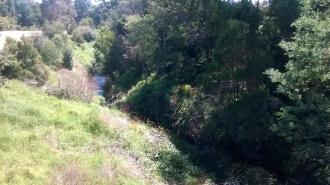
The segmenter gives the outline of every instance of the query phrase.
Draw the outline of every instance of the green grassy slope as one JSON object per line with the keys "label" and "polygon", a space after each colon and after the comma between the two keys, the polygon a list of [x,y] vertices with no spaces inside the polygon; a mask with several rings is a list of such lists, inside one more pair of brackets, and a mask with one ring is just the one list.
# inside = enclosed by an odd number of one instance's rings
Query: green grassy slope
{"label": "green grassy slope", "polygon": [[164,131],[150,127],[138,121],[129,118],[120,112],[102,107],[95,103],[87,104],[75,101],[63,100],[44,94],[41,90],[25,86],[16,81],[9,81],[0,90],[0,184],[13,184],[17,185],[26,184],[41,185],[48,184],[52,185],[67,184],[83,185],[122,184],[132,185],[137,184],[208,184],[208,180],[204,174],[188,160],[187,156],[178,151],[170,141],[169,137]]}
{"label": "green grassy slope", "polygon": [[73,49],[73,54],[74,62],[79,62],[84,65],[84,66],[89,67],[92,65],[92,61],[94,60],[94,46],[93,48],[94,42],[89,43],[85,43],[78,45],[77,43],[73,42],[71,42],[71,46]]}

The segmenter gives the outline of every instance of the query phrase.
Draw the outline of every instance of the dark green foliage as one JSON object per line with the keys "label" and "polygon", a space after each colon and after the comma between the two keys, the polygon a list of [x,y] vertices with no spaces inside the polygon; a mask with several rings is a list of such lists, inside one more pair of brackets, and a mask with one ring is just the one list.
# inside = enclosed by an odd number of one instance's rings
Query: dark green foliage
{"label": "dark green foliage", "polygon": [[162,122],[166,128],[171,126],[167,123],[171,123],[171,114],[170,99],[171,87],[172,85],[169,79],[164,78],[160,79],[155,79],[155,77],[149,77],[146,82],[144,80],[137,84],[129,93],[127,98],[127,102],[129,106],[131,111],[137,115],[142,117],[153,121]]}
{"label": "dark green foliage", "polygon": [[110,53],[112,50],[113,44],[115,40],[115,38],[114,33],[106,29],[108,28],[105,27],[101,27],[98,33],[94,47],[95,49],[95,54],[96,62],[97,62],[103,65],[107,62],[106,61],[109,57]]}
{"label": "dark green foliage", "polygon": [[283,50],[278,44],[283,40],[289,40],[293,35],[294,30],[295,32],[295,27],[292,26],[293,21],[297,19],[299,15],[299,0],[290,0],[286,1],[278,0],[271,0],[268,7],[265,12],[266,17],[265,22],[262,28],[262,32],[264,32],[268,38],[272,41],[270,44],[271,49],[273,52],[273,56],[275,60],[274,67],[279,68],[277,69],[283,70],[286,63],[287,63],[288,59]]}
{"label": "dark green foliage", "polygon": [[170,152],[161,152],[156,160],[161,162],[158,170],[161,175],[169,182],[173,184],[184,184],[188,174],[188,164],[186,163],[187,159],[182,155],[180,153]]}
{"label": "dark green foliage", "polygon": [[207,98],[205,94],[204,94],[197,88],[193,88],[189,85],[181,85],[177,87],[172,93],[171,100],[171,105],[174,110],[173,117],[175,121],[172,126],[176,131],[180,135],[193,141],[197,143],[204,143],[208,141],[208,138],[203,136],[205,130],[207,132],[206,128],[210,120],[210,116],[213,111],[215,105],[212,98]]}
{"label": "dark green foliage", "polygon": [[46,20],[45,25],[44,23],[42,30],[43,28],[43,34],[50,39],[51,39],[56,35],[61,35],[63,33],[64,25],[59,22],[53,22],[51,23],[47,21]]}
{"label": "dark green foliage", "polygon": [[64,51],[63,56],[63,66],[68,69],[71,70],[72,70],[73,66],[72,50],[70,48],[66,48]]}
{"label": "dark green foliage", "polygon": [[83,33],[76,29],[77,30],[73,31],[72,36],[72,40],[80,44],[81,44],[85,41],[83,35]]}
{"label": "dark green foliage", "polygon": [[55,43],[50,40],[46,40],[44,44],[43,45],[41,52],[41,55],[44,63],[48,65],[58,66],[59,65],[62,63],[62,49],[55,45]]}
{"label": "dark green foliage", "polygon": [[292,151],[290,161],[290,170],[291,174],[296,176],[296,181],[303,184],[329,184],[329,149],[330,143],[328,139],[330,132],[329,126],[330,120],[329,78],[330,72],[329,64],[330,32],[329,18],[330,10],[330,3],[326,1],[305,0],[301,2],[302,4],[302,15],[294,24],[297,30],[291,42],[282,42],[281,45],[286,52],[290,59],[286,67],[286,71],[282,73],[277,70],[269,70],[268,73],[273,81],[278,83],[278,92],[288,97],[291,101],[286,103],[278,113],[279,123],[273,126],[273,130],[287,141],[292,146]]}
{"label": "dark green foliage", "polygon": [[244,184],[263,185],[276,185],[280,184],[273,175],[261,168],[253,167],[247,165],[241,164],[237,164],[232,167],[230,172],[229,173],[229,177],[226,181],[226,184]]}
{"label": "dark green foliage", "polygon": [[92,29],[91,27],[85,26],[79,26],[73,31],[72,35],[73,37],[72,39],[78,43],[89,42],[94,41],[96,38],[95,34]]}
{"label": "dark green foliage", "polygon": [[12,79],[16,78],[25,81],[31,81],[31,83],[38,85],[43,85],[48,78],[48,71],[47,67],[43,64],[40,56],[37,49],[33,45],[32,41],[28,39],[24,38],[21,42],[16,43],[15,41],[8,39],[4,49],[0,54],[0,74],[8,78]]}
{"label": "dark green foliage", "polygon": [[87,31],[83,33],[83,37],[86,42],[91,42],[95,40],[96,38],[94,37],[96,37],[94,33],[91,31]]}
{"label": "dark green foliage", "polygon": [[20,0],[4,0],[0,2],[0,16],[4,16],[13,18],[13,19],[17,20],[17,24],[23,27],[27,27],[35,25],[39,26],[40,25],[42,20],[40,8],[38,4],[32,1]]}
{"label": "dark green foliage", "polygon": [[76,21],[79,22],[84,18],[87,16],[89,9],[90,11],[91,5],[91,1],[89,0],[75,0],[74,3],[75,10],[77,15],[76,17]]}
{"label": "dark green foliage", "polygon": [[16,9],[20,11],[17,13],[18,17],[18,21],[19,25],[23,26],[27,26],[40,25],[42,20],[41,15],[40,7],[36,4],[32,4],[23,1],[16,6]]}
{"label": "dark green foliage", "polygon": [[[283,184],[327,184],[329,164],[328,152],[329,120],[329,31],[329,3],[325,0],[304,0],[301,7],[298,0],[279,1],[273,0],[263,4],[258,3],[254,4],[248,0],[235,1],[169,0],[152,0],[145,4],[141,1],[135,1],[134,5],[120,1],[103,2],[101,7],[95,8],[94,15],[104,22],[114,34],[111,42],[98,41],[96,57],[104,66],[103,72],[109,79],[107,91],[109,103],[124,94],[130,111],[136,115],[156,122],[171,129],[180,136],[200,146],[205,156],[210,156],[204,162],[215,171],[222,182],[236,174],[242,181],[228,181],[228,183],[257,184],[277,184],[277,179]],[[237,164],[245,170],[224,175],[223,158],[219,156],[228,156],[233,160],[228,163]],[[264,73],[269,68],[277,69],[268,72],[277,84],[271,83]],[[291,27],[292,22],[298,18],[300,11],[302,17]],[[279,85],[279,94],[274,93],[275,85]],[[236,165],[227,165],[234,170]]]}
{"label": "dark green foliage", "polygon": [[[261,91],[244,96],[240,101],[225,108],[223,107],[218,107],[207,130],[214,130],[215,142],[226,151],[232,153],[236,158],[250,162],[260,164],[269,169],[279,170],[284,165],[284,161],[288,156],[288,147],[282,139],[272,132],[271,127],[276,123],[276,119],[274,115],[279,109],[280,103],[279,101],[271,97],[268,93]],[[210,134],[206,132],[205,134]]]}

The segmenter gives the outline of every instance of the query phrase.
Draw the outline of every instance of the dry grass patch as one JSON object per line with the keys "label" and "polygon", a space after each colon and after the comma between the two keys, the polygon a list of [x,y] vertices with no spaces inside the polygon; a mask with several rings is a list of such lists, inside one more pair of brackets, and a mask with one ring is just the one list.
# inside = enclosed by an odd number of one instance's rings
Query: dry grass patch
{"label": "dry grass patch", "polygon": [[88,173],[84,172],[84,170],[75,163],[73,163],[63,166],[61,166],[58,168],[50,179],[51,179],[49,185],[92,185],[91,180],[92,179],[88,177]]}

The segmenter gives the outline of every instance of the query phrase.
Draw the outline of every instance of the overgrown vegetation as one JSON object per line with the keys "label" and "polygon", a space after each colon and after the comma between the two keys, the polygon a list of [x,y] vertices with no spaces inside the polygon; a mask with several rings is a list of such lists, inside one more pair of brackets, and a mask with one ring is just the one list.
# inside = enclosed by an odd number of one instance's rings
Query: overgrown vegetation
{"label": "overgrown vegetation", "polygon": [[[104,2],[99,5],[108,9],[108,14],[102,15],[115,39],[104,44],[96,39],[96,52],[99,45],[105,46],[107,52],[101,57],[105,75],[108,75],[107,101],[116,103],[125,110],[139,117],[153,121],[172,130],[180,136],[198,145],[210,156],[204,167],[215,172],[220,179],[228,178],[221,175],[223,163],[221,156],[228,156],[231,164],[245,163],[247,169],[258,169],[264,172],[261,177],[267,179],[271,173],[278,181],[257,182],[251,181],[255,184],[330,184],[327,168],[329,162],[326,156],[330,145],[327,140],[329,119],[329,64],[328,60],[329,40],[329,3],[325,1],[306,0],[300,1],[293,0],[287,1],[273,0],[262,3],[254,3],[248,0],[236,1],[201,0],[191,1],[157,0],[128,2],[123,0],[116,3]],[[234,178],[232,184],[249,184]],[[257,178],[258,173],[250,173],[248,178]],[[272,84],[266,74],[271,76]],[[118,102],[118,96],[123,98]]]}
{"label": "overgrown vegetation", "polygon": [[16,81],[10,81],[0,88],[0,126],[2,131],[0,135],[0,184],[87,184],[163,184],[167,182],[171,184],[180,184],[207,183],[207,178],[200,169],[192,164],[188,156],[180,152],[169,140],[170,136],[164,131],[150,127],[138,121],[134,121],[125,115],[113,110],[101,107],[95,102],[86,104],[74,101],[60,100],[52,96],[48,96],[39,90],[28,87]]}
{"label": "overgrown vegetation", "polygon": [[23,40],[19,42],[9,39],[8,38],[7,43],[4,48],[0,53],[0,74],[5,77],[11,79],[15,78],[23,80],[33,80],[39,85],[43,85],[47,81],[48,77],[48,70],[46,66],[42,61],[37,49],[33,45],[32,41],[24,37]]}
{"label": "overgrown vegetation", "polygon": [[[110,169],[106,168],[106,177],[100,176],[95,167],[84,161],[71,160],[69,165],[55,165],[47,160],[47,168],[55,166],[55,175],[47,179],[71,178],[73,184],[84,184],[90,180],[91,184],[113,183],[122,184],[160,183],[177,184],[199,184],[208,183],[202,172],[207,171],[213,174],[218,184],[258,184],[263,185],[284,184],[293,185],[297,184],[316,185],[330,184],[329,160],[330,110],[329,93],[330,3],[326,0],[274,0],[262,1],[240,0],[114,0],[108,1],[72,0],[44,0],[40,3],[21,0],[2,0],[0,4],[0,30],[42,30],[43,35],[13,40],[9,39],[0,54],[0,87],[9,79],[16,79],[26,84],[38,86],[46,92],[63,100],[54,99],[32,90],[33,95],[22,90],[28,88],[13,80],[0,89],[0,93],[25,97],[33,96],[30,101],[37,101],[36,106],[42,105],[39,101],[50,101],[45,109],[24,105],[18,100],[2,98],[5,102],[0,106],[15,107],[12,112],[0,109],[1,114],[12,116],[4,119],[8,128],[15,127],[19,132],[30,133],[31,128],[51,128],[69,135],[73,131],[56,123],[84,128],[74,141],[81,144],[74,149],[76,156],[81,146],[86,146],[91,139],[101,143],[108,142],[115,143],[115,156],[109,157]],[[113,112],[109,113],[94,103],[96,99],[103,105],[115,106],[137,118],[150,121],[153,125],[168,129],[176,136],[164,136],[161,131],[143,125],[133,126],[117,119],[119,114]],[[44,179],[50,171],[30,170],[17,172],[18,181],[23,184],[29,182],[26,178]],[[127,160],[132,166],[134,176],[126,176],[131,172],[113,166],[120,166],[121,160],[133,157],[137,160]],[[102,161],[106,158],[103,149],[98,148],[95,160]],[[67,121],[75,116],[74,105],[86,123],[80,119]],[[44,156],[51,155],[56,162],[55,155],[47,153],[43,144],[40,149]],[[68,104],[63,111],[55,108],[58,103]],[[40,117],[54,111],[56,118]],[[114,168],[118,171],[119,176],[107,173]],[[41,138],[42,131],[37,130],[35,138]],[[30,145],[36,141],[32,139],[23,143]],[[13,147],[20,145],[24,140],[18,140]],[[4,176],[10,180],[10,174],[0,175],[0,179]],[[140,166],[151,171],[141,171]],[[28,121],[19,122],[26,116]],[[199,163],[198,169],[192,162]],[[30,159],[34,156],[21,156]],[[19,123],[31,125],[24,127]],[[44,97],[38,100],[34,96]],[[14,111],[21,111],[19,116]],[[105,96],[96,98],[98,94]],[[80,108],[88,110],[80,112]],[[100,146],[96,144],[87,146]]]}

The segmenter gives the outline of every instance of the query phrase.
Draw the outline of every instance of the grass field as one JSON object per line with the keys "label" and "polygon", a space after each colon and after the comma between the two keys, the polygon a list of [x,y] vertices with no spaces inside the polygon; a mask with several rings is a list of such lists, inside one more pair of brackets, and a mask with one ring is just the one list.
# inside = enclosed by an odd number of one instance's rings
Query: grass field
{"label": "grass field", "polygon": [[76,43],[72,41],[71,43],[73,50],[73,58],[75,62],[79,62],[87,67],[90,67],[92,64],[93,59],[94,61],[94,46],[93,48],[94,42],[88,43],[84,43],[79,45]]}
{"label": "grass field", "polygon": [[8,81],[0,90],[0,184],[31,185],[86,185],[125,184],[129,185],[140,184],[207,184],[211,182],[200,169],[192,164],[188,157],[179,151],[170,141],[170,137],[163,130],[151,127],[137,120],[132,119],[118,111],[99,106],[96,101],[88,104],[75,101],[63,100],[45,94],[41,90],[26,86],[17,81]]}

